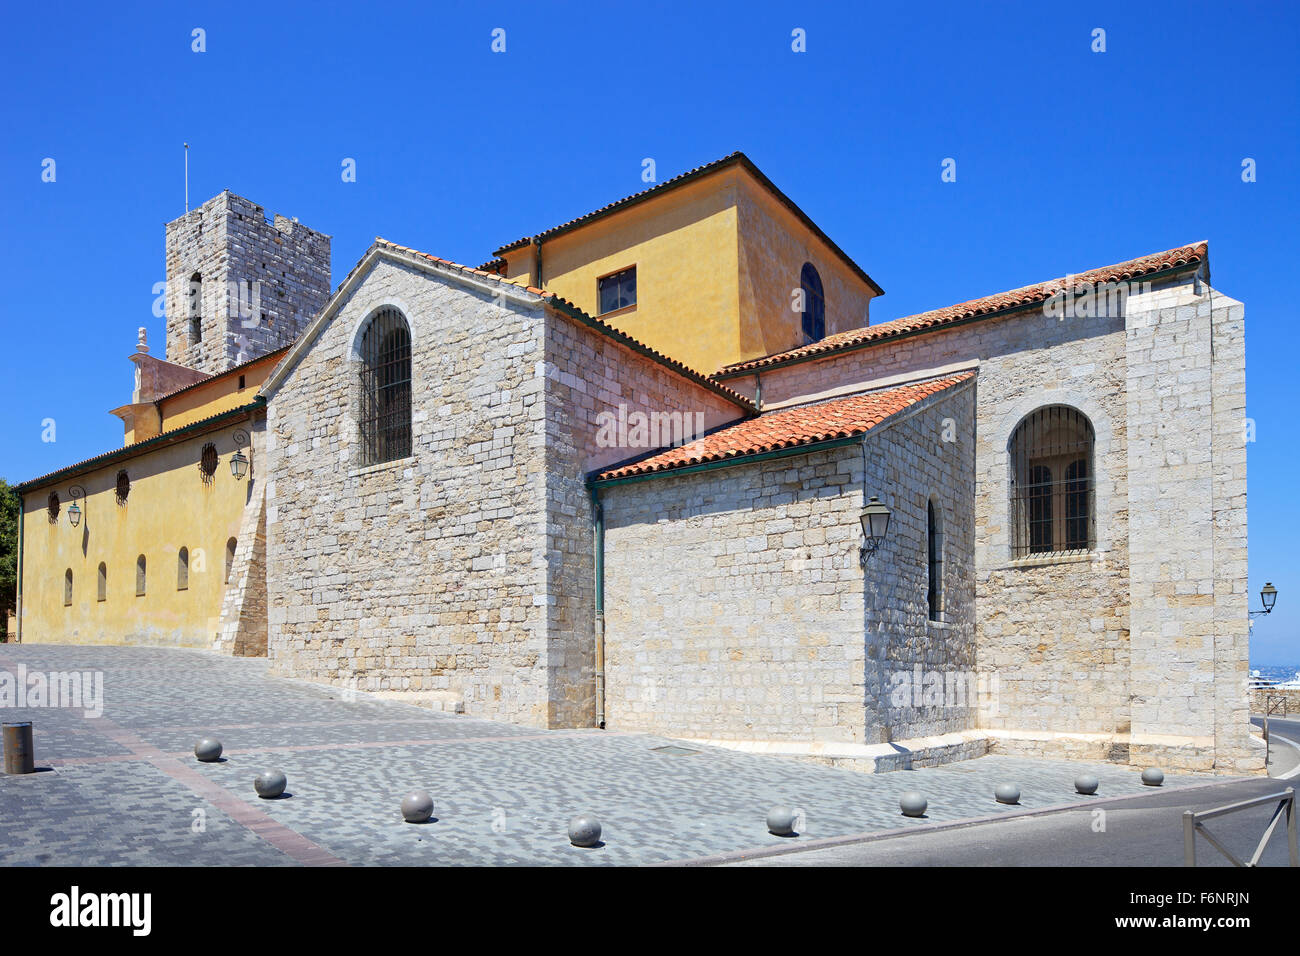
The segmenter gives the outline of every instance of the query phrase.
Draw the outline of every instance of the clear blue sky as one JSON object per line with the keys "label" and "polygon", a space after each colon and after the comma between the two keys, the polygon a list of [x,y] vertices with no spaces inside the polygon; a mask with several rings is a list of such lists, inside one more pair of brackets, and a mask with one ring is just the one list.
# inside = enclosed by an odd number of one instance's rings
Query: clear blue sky
{"label": "clear blue sky", "polygon": [[[336,283],[377,235],[474,265],[496,247],[641,189],[641,159],[655,159],[660,180],[741,148],[887,290],[872,315],[883,320],[1209,238],[1213,286],[1247,304],[1248,404],[1259,434],[1249,453],[1252,604],[1267,577],[1282,591],[1274,615],[1256,623],[1254,663],[1300,663],[1300,577],[1292,573],[1298,525],[1294,418],[1288,393],[1298,343],[1295,274],[1300,147],[1297,75],[1300,15],[1295,4],[870,4],[451,4],[202,3],[10,5],[0,43],[4,106],[0,177],[3,363],[0,477],[20,481],[120,445],[122,425],[106,411],[129,400],[135,328],[147,324],[156,352],[164,343],[163,321],[152,316],[153,284],[164,279],[163,224],[183,212],[182,141],[192,143],[190,193],[195,204],[226,188],[332,235]],[[940,162],[957,159],[957,183],[940,183]],[[357,183],[341,182],[342,158],[357,160]],[[1257,160],[1257,183],[1241,182],[1243,158]],[[193,28],[206,29],[207,53],[191,52]],[[506,53],[490,51],[492,29],[506,29]],[[807,53],[791,52],[792,29],[806,30]],[[41,182],[43,158],[56,159],[57,182]],[[40,441],[44,418],[56,419],[57,442]],[[1106,30],[1106,53],[1091,52],[1093,29]]]}

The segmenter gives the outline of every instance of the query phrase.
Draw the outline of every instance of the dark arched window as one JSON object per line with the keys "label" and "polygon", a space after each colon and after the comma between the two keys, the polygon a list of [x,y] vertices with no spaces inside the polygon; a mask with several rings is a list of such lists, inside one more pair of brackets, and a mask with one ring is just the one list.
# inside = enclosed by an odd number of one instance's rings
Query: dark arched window
{"label": "dark arched window", "polygon": [[65,571],[64,588],[64,606],[71,606],[72,602],[73,586],[73,573],[70,568]]}
{"label": "dark arched window", "polygon": [[943,535],[940,514],[932,498],[927,504],[928,598],[928,614],[930,621],[943,621]]}
{"label": "dark arched window", "polygon": [[144,554],[138,555],[136,566],[136,596],[144,596],[146,592],[146,559]]}
{"label": "dark arched window", "polygon": [[177,590],[183,590],[188,589],[189,571],[189,553],[187,547],[181,547],[178,552],[177,571]]}
{"label": "dark arched window", "polygon": [[57,492],[51,492],[48,497],[47,502],[47,508],[48,520],[52,523],[56,523],[60,512],[60,499]]}
{"label": "dark arched window", "polygon": [[1090,421],[1078,410],[1065,406],[1048,406],[1034,411],[1018,425],[1009,442],[1013,528],[1012,557],[1047,553],[1091,550],[1095,545],[1094,485],[1093,476],[1094,431]]}
{"label": "dark arched window", "polygon": [[226,542],[225,557],[225,568],[224,583],[229,583],[230,575],[234,564],[237,545],[237,539],[232,537]]}
{"label": "dark arched window", "polygon": [[811,263],[806,262],[802,267],[800,283],[803,301],[802,328],[805,343],[815,342],[824,338],[826,334],[825,311],[825,301],[822,283],[817,270]]}
{"label": "dark arched window", "polygon": [[201,342],[202,337],[202,320],[201,309],[203,280],[200,272],[196,272],[190,277],[187,300],[187,313],[189,318],[191,343]]}
{"label": "dark arched window", "polygon": [[98,565],[97,582],[97,599],[100,603],[106,600],[106,564],[102,562]]}
{"label": "dark arched window", "polygon": [[117,473],[115,485],[115,492],[116,500],[119,505],[124,505],[127,501],[130,491],[130,481],[129,476],[126,470],[121,470]]}
{"label": "dark arched window", "polygon": [[383,308],[371,319],[361,342],[361,405],[359,419],[363,464],[374,464],[405,458],[411,454],[412,442],[411,407],[411,352],[409,327],[402,313],[393,308]]}

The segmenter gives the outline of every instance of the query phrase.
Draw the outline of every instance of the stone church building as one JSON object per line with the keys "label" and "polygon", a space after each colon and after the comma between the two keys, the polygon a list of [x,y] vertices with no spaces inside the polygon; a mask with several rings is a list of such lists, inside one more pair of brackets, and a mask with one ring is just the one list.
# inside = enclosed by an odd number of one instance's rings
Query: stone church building
{"label": "stone church building", "polygon": [[21,641],[168,644],[268,657],[274,673],[540,727],[633,730],[882,770],[997,752],[1043,754],[1236,773],[1263,768],[1249,731],[1244,342],[1243,305],[1212,288],[1204,241],[892,321],[871,321],[880,286],[740,152],[568,222],[505,245],[476,269],[377,238],[331,295],[329,237],[226,192],[167,226],[167,359],[138,345],[123,447],[22,484]]}

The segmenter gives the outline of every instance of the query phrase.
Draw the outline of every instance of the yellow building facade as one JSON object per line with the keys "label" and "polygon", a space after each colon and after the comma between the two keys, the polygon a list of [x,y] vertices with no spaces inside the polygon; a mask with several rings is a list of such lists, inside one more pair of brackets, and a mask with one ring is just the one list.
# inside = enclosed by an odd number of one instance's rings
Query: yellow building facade
{"label": "yellow building facade", "polygon": [[[869,301],[883,290],[742,154],[734,154],[570,222],[499,248],[491,269],[519,284],[545,288],[642,342],[707,375],[727,365],[807,344],[801,325],[802,304],[796,300],[805,263],[814,267],[824,288],[825,336],[869,324]],[[607,311],[601,307],[601,280],[635,270],[635,304]]]}

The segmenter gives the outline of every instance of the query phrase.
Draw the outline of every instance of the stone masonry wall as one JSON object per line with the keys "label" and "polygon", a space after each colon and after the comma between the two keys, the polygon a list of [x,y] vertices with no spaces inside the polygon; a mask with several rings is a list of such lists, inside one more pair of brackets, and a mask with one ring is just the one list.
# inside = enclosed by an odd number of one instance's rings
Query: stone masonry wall
{"label": "stone masonry wall", "polygon": [[[1240,304],[1208,289],[1197,297],[1189,276],[1131,294],[1121,308],[1102,309],[1098,315],[1057,318],[1033,312],[905,339],[837,357],[763,372],[761,384],[765,406],[849,391],[897,377],[973,365],[979,366],[975,514],[979,668],[998,683],[979,726],[1044,741],[1055,731],[1094,736],[1089,755],[1141,762],[1158,758],[1181,766],[1210,769],[1216,736],[1227,766],[1240,758],[1254,766],[1244,719],[1244,676],[1248,665],[1245,568],[1244,335]],[[1096,547],[1088,555],[1012,560],[1010,549],[1008,440],[1020,420],[1037,407],[1065,404],[1085,413],[1094,427]],[[756,390],[751,376],[725,382],[749,395]],[[1139,567],[1130,568],[1130,542],[1143,549]],[[1209,347],[1211,298],[1215,316],[1213,358]],[[1145,605],[1133,618],[1129,601]],[[1039,753],[1056,745],[1032,743]]]}
{"label": "stone masonry wall", "polygon": [[[861,444],[680,476],[608,486],[601,490],[606,518],[607,719],[609,728],[696,738],[867,743],[971,727],[975,710],[890,704],[891,675],[915,668],[971,669],[974,661],[970,507],[973,448],[941,442],[943,419],[969,420],[974,396],[970,385],[933,397],[867,439],[865,461]],[[926,635],[926,503],[932,493],[945,514],[947,625]],[[887,543],[863,569],[858,565],[864,490],[879,495],[894,511]]]}
{"label": "stone masonry wall", "polygon": [[646,446],[632,444],[640,439],[635,429],[602,433],[602,423],[618,417],[622,406],[625,418],[637,414],[669,416],[658,421],[679,421],[706,431],[741,418],[745,412],[731,401],[687,379],[553,309],[547,313],[545,349],[546,375],[546,428],[545,435],[548,579],[547,598],[552,720],[559,726],[593,726],[595,722],[595,654],[594,515],[586,480],[588,472],[647,453],[679,438],[671,432]]}
{"label": "stone masonry wall", "polygon": [[[166,272],[167,360],[214,375],[293,342],[326,303],[331,292],[330,237],[277,214],[269,223],[262,207],[226,191],[166,225]],[[190,281],[196,271],[203,277],[200,296],[201,340],[192,338],[190,316]],[[230,282],[244,283],[242,292],[231,293]]]}
{"label": "stone masonry wall", "polygon": [[[268,587],[271,596],[269,651],[273,672],[325,682],[352,683],[361,690],[418,691],[460,695],[469,713],[544,727],[553,721],[548,676],[542,306],[496,301],[490,280],[436,274],[381,257],[371,268],[270,398],[268,421],[271,482],[267,502]],[[356,356],[365,320],[384,305],[399,308],[411,326],[413,451],[408,459],[363,468],[356,419],[360,379]]]}

